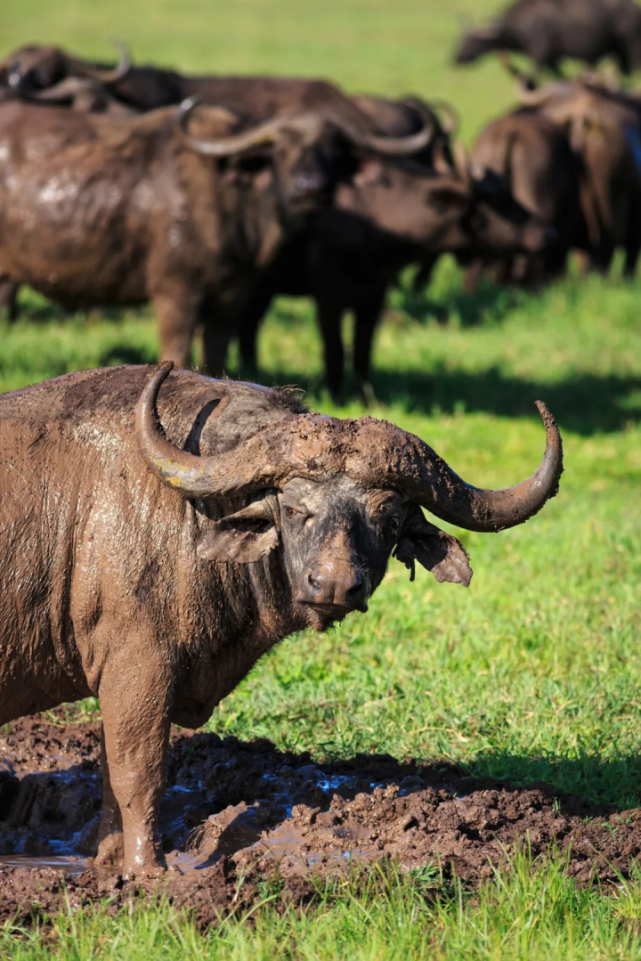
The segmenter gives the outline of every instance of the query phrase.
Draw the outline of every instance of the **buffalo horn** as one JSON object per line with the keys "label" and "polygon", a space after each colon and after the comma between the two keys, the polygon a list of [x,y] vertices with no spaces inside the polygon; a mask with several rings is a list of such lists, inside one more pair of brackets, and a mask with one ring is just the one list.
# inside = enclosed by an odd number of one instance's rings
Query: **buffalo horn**
{"label": "buffalo horn", "polygon": [[[418,111],[421,115],[423,120],[423,128],[416,133],[405,137],[397,138],[369,134],[347,126],[337,118],[333,120],[353,142],[358,146],[376,153],[382,156],[393,157],[403,157],[415,154],[426,148],[432,141],[436,132],[436,127],[433,116],[428,116],[426,105],[422,104],[423,109]],[[417,109],[414,102],[413,107]]]}
{"label": "buffalo horn", "polygon": [[28,99],[42,101],[60,101],[72,98],[82,93],[89,92],[98,92],[95,82],[87,78],[83,78],[75,76],[69,76],[52,86],[42,90],[34,91],[29,94]]}
{"label": "buffalo horn", "polygon": [[459,178],[463,181],[466,186],[470,186],[472,179],[470,169],[469,155],[462,141],[458,140],[454,142],[454,156],[455,168]]}
{"label": "buffalo horn", "polygon": [[549,498],[556,495],[563,466],[563,456],[561,436],[553,417],[544,403],[537,400],[536,405],[542,418],[546,432],[546,449],[539,467],[529,479],[511,488],[495,491],[479,489],[467,484],[422,440],[391,425],[386,425],[391,435],[385,453],[388,467],[381,465],[376,473],[376,486],[396,489],[438,517],[464,529],[482,532],[495,532],[521,524],[538,512]]}
{"label": "buffalo horn", "polygon": [[521,524],[538,512],[549,498],[556,495],[563,466],[562,440],[556,422],[543,402],[536,401],[546,430],[546,451],[538,468],[528,480],[506,490],[490,491],[469,486],[424,441],[389,423],[371,418],[344,421],[312,414],[295,415],[251,436],[238,449],[212,457],[198,457],[174,447],[165,437],[155,408],[159,389],[174,365],[165,362],[154,371],[142,393],[136,415],[136,440],[147,465],[165,484],[187,497],[209,497],[234,492],[243,493],[280,486],[292,476],[326,478],[335,473],[346,474],[369,488],[396,490],[438,517],[464,529],[482,532],[495,532]]}
{"label": "buffalo horn", "polygon": [[115,68],[106,70],[93,67],[83,61],[73,61],[73,70],[76,75],[99,81],[106,85],[113,85],[125,79],[131,70],[132,64],[128,48],[125,44],[119,41],[114,41],[113,45],[120,51],[120,59]]}
{"label": "buffalo horn", "polygon": [[[313,120],[309,115],[294,118],[290,116],[284,115],[277,117],[255,126],[241,133],[208,141],[197,138],[187,132],[187,122],[194,109],[202,102],[199,97],[195,96],[182,102],[176,111],[176,121],[183,137],[192,150],[202,155],[217,158],[222,158],[234,155],[258,146],[273,142],[281,128],[286,125],[296,124],[300,126],[306,120]],[[230,118],[236,116],[226,110],[224,111]],[[225,108],[215,108],[220,110]]]}

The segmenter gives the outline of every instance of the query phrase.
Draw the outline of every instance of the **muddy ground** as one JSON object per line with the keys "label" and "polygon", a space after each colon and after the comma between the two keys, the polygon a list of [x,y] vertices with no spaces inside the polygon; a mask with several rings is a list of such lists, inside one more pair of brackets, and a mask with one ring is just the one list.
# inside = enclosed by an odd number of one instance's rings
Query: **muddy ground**
{"label": "muddy ground", "polygon": [[[641,809],[627,812],[594,808],[573,797],[560,798],[545,784],[517,790],[498,782],[469,780],[453,767],[431,767],[381,756],[359,756],[347,761],[315,765],[307,754],[282,753],[265,739],[246,743],[205,733],[190,734],[177,729],[173,733],[167,789],[162,808],[162,831],[170,871],[159,885],[177,906],[190,906],[203,927],[228,909],[244,908],[264,892],[264,879],[281,878],[283,902],[307,902],[313,895],[315,878],[385,859],[395,859],[403,870],[438,864],[446,879],[454,874],[474,885],[517,844],[529,843],[534,856],[547,854],[552,844],[568,853],[570,874],[583,882],[596,874],[605,883],[628,875],[641,852]],[[0,735],[0,918],[40,916],[55,909],[64,895],[75,906],[107,899],[113,912],[137,898],[157,896],[159,883],[124,883],[117,875],[92,868],[100,809],[99,726],[88,724],[54,725],[36,717],[12,723]]]}

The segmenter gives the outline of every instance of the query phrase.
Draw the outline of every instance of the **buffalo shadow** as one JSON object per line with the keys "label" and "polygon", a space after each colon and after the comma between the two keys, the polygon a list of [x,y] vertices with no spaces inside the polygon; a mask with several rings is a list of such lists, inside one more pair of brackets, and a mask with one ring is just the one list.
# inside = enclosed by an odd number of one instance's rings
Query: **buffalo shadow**
{"label": "buffalo shadow", "polygon": [[[401,370],[377,366],[372,375],[373,391],[377,402],[383,405],[401,403],[411,412],[429,415],[439,414],[482,413],[515,418],[536,416],[534,402],[541,399],[546,403],[562,427],[584,436],[619,431],[641,420],[641,377],[578,373],[560,382],[545,382],[510,376],[495,366],[479,373],[436,366],[429,371]],[[296,385],[308,393],[311,404],[323,394],[318,376],[311,377],[304,372],[280,371],[269,373],[263,371],[258,374],[263,383]],[[346,378],[346,397],[355,396],[353,379],[349,373]]]}
{"label": "buffalo shadow", "polygon": [[484,277],[474,290],[466,290],[462,284],[455,285],[447,291],[446,299],[430,297],[430,287],[416,288],[411,284],[402,284],[396,288],[394,299],[395,307],[421,325],[433,318],[439,325],[446,326],[451,316],[456,316],[461,327],[465,328],[479,326],[491,315],[493,322],[505,320],[524,298],[532,295],[532,291],[512,286],[499,285]]}
{"label": "buffalo shadow", "polygon": [[[430,788],[444,798],[464,799],[472,793],[487,791],[540,791],[559,813],[587,819],[606,818],[638,806],[641,780],[641,756],[628,753],[605,759],[588,753],[574,757],[529,755],[497,750],[479,754],[463,764],[419,758],[400,760],[387,754],[357,754],[349,758],[317,761],[309,753],[282,750],[265,737],[250,741],[203,732],[192,734],[173,727],[168,764],[167,788],[161,806],[161,825],[165,851],[193,849],[202,841],[212,815],[228,814],[222,834],[217,833],[216,851],[198,866],[204,868],[225,856],[258,842],[263,831],[272,829],[291,816],[292,806],[299,804],[328,812],[335,794],[346,801],[397,784],[403,797]],[[95,851],[101,804],[102,778],[97,758],[86,759],[71,768],[30,773],[22,779],[0,821],[0,854],[21,853],[36,858],[57,854],[87,856]]]}

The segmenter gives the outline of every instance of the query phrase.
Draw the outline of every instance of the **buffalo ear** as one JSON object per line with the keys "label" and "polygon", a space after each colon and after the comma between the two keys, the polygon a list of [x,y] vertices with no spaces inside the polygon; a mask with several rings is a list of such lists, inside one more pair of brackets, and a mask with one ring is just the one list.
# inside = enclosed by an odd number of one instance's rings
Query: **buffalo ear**
{"label": "buffalo ear", "polygon": [[251,504],[245,508],[214,523],[198,544],[197,553],[200,558],[212,562],[245,564],[258,561],[277,546],[279,536],[274,524],[273,518],[266,505],[265,499]]}
{"label": "buffalo ear", "polygon": [[433,573],[437,581],[456,583],[468,587],[472,577],[472,572],[466,550],[457,538],[442,531],[425,520],[420,508],[412,508],[409,519],[396,546],[394,556],[412,572],[411,578],[413,581],[415,561]]}

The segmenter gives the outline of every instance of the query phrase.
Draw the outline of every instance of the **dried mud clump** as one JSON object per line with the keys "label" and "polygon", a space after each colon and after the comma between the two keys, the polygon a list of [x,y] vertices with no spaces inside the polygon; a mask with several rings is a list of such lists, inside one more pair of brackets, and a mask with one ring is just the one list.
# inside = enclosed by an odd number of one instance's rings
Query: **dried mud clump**
{"label": "dried mud clump", "polygon": [[519,790],[497,782],[472,781],[453,768],[401,763],[387,756],[359,756],[351,760],[325,764],[314,763],[309,755],[280,752],[267,740],[244,743],[232,738],[173,730],[167,787],[160,818],[169,870],[160,881],[125,881],[116,873],[94,869],[90,860],[96,844],[100,808],[99,727],[91,724],[53,725],[35,717],[15,722],[0,737],[0,919],[44,917],[67,900],[75,908],[106,900],[113,913],[136,902],[168,895],[177,909],[188,909],[202,928],[214,923],[222,914],[249,907],[264,889],[264,880],[278,879],[283,903],[304,903],[313,896],[315,880],[387,859],[403,870],[437,865],[446,879],[455,875],[472,885],[491,875],[493,867],[518,845],[528,845],[534,857],[547,855],[552,847],[567,854],[569,874],[584,883],[596,876],[605,883],[628,877],[641,851],[641,812],[590,807],[576,798],[558,798],[545,784]]}

